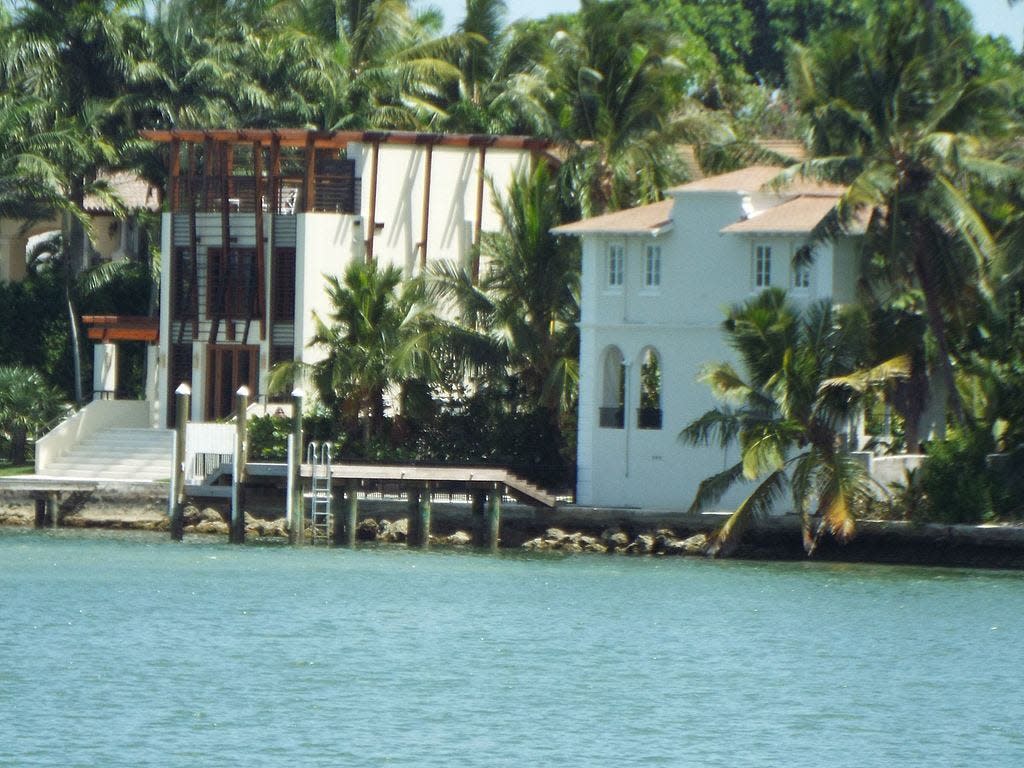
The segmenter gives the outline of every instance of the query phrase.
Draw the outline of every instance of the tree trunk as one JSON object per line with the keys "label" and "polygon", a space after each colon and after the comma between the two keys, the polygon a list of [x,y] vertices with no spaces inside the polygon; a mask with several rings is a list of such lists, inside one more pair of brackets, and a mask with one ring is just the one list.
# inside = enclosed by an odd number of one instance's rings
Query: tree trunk
{"label": "tree trunk", "polygon": [[947,390],[947,398],[957,424],[962,426],[965,421],[963,405],[957,389],[949,349],[944,318],[942,312],[936,282],[931,263],[923,245],[926,241],[919,231],[914,248],[914,265],[924,296],[928,324],[937,344],[939,373]]}
{"label": "tree trunk", "polygon": [[27,444],[27,430],[23,427],[16,427],[12,429],[10,448],[10,462],[12,466],[20,466],[26,464]]}

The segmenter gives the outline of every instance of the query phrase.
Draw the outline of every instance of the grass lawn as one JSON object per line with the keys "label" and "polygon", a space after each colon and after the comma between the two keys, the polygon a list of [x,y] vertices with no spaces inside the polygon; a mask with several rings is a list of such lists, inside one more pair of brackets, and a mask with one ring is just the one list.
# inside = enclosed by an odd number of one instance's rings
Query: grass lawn
{"label": "grass lawn", "polygon": [[34,471],[34,465],[31,464],[15,466],[11,466],[6,464],[0,464],[0,477],[12,476],[30,474]]}

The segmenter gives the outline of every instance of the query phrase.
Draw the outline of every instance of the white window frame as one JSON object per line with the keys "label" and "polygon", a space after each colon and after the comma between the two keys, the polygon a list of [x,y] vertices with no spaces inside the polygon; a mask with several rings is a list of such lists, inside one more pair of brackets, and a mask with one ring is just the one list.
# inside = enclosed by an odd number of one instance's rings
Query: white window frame
{"label": "white window frame", "polygon": [[752,262],[752,282],[754,290],[761,290],[771,286],[772,246],[765,243],[758,243],[753,245]]}
{"label": "white window frame", "polygon": [[794,264],[792,276],[792,290],[797,293],[809,293],[812,285],[812,267],[808,264]]}
{"label": "white window frame", "polygon": [[659,291],[661,284],[661,248],[660,244],[650,243],[645,245],[644,254],[644,271],[643,288],[645,292],[654,293]]}
{"label": "white window frame", "polygon": [[619,291],[623,290],[625,279],[625,244],[620,242],[614,242],[607,245],[605,261],[604,280],[604,289],[611,291]]}

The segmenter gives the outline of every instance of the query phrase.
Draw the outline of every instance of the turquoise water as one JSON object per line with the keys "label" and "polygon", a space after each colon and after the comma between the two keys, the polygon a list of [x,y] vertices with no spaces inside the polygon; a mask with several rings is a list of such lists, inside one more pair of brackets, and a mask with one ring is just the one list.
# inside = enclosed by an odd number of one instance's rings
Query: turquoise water
{"label": "turquoise water", "polygon": [[175,544],[158,534],[75,531],[42,532],[0,528],[0,766],[1024,766],[1024,574],[822,564],[769,564],[592,556],[558,558],[381,549],[351,551],[250,545],[239,549],[206,537]]}

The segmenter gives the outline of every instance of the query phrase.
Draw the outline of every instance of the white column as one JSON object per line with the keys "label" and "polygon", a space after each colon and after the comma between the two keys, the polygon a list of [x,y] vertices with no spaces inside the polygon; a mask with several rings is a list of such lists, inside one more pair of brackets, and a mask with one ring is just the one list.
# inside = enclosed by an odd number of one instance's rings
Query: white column
{"label": "white column", "polygon": [[117,376],[117,347],[115,343],[101,342],[94,345],[93,394],[94,399],[115,399]]}

